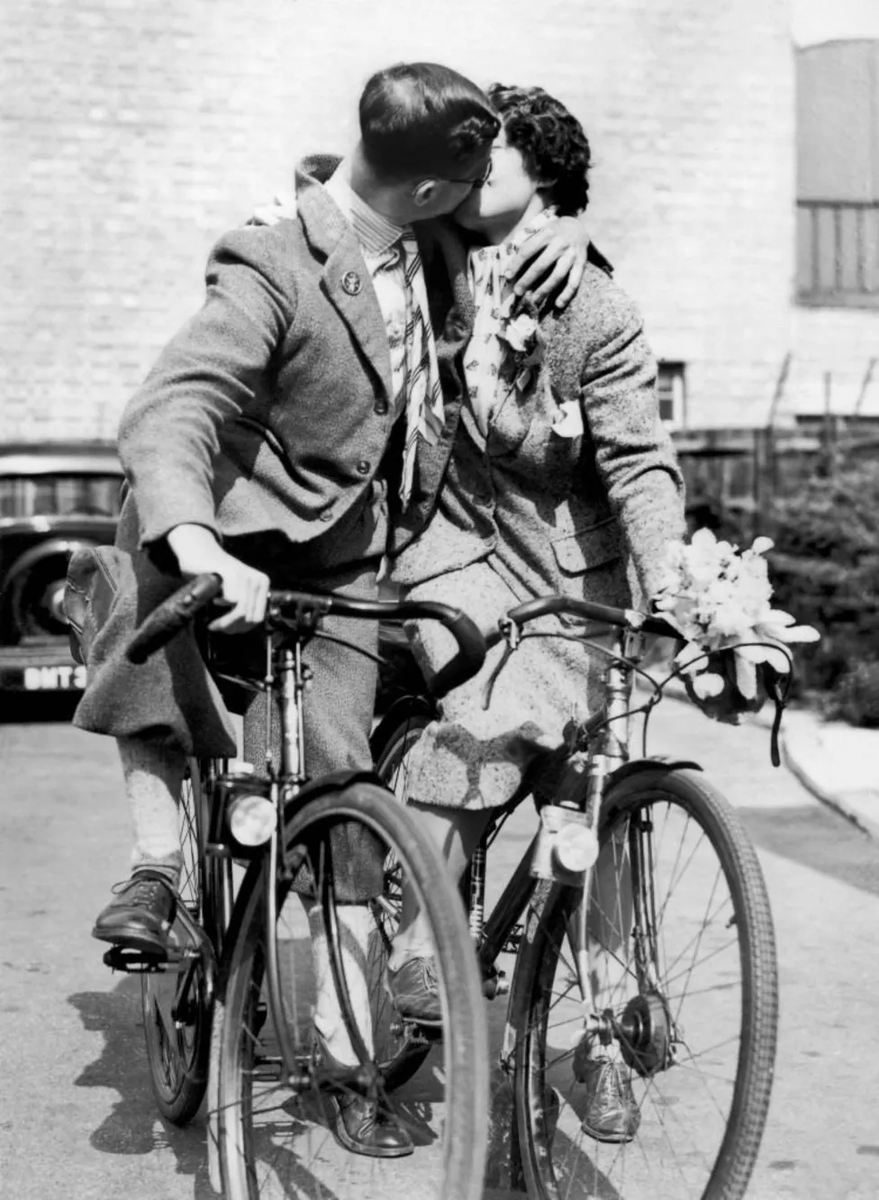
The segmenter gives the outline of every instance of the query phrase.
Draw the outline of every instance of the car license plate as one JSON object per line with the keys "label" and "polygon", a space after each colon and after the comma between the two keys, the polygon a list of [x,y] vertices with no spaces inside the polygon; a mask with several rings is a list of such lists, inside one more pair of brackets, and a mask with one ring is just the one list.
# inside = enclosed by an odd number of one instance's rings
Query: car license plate
{"label": "car license plate", "polygon": [[23,681],[24,691],[82,690],[86,682],[86,668],[81,665],[54,665],[50,666],[28,666],[23,669]]}

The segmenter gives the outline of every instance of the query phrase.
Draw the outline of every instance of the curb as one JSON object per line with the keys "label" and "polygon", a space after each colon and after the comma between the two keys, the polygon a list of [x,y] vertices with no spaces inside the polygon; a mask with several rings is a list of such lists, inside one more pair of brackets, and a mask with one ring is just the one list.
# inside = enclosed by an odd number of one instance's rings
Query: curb
{"label": "curb", "polygon": [[871,839],[879,841],[879,823],[864,815],[850,797],[859,793],[832,792],[821,786],[810,774],[792,752],[783,731],[781,732],[780,741],[784,765],[805,789],[817,800],[837,813]]}
{"label": "curb", "polygon": [[[879,821],[864,815],[860,801],[863,796],[873,797],[873,804],[879,812],[879,799],[875,790],[865,789],[858,791],[832,791],[821,785],[805,766],[802,758],[798,757],[790,745],[793,739],[785,728],[783,718],[779,736],[779,746],[782,764],[813,798],[832,810],[872,840],[879,841]],[[687,704],[693,704],[682,683],[674,681],[665,688],[664,694]],[[775,715],[764,708],[760,713],[746,715],[746,721],[770,729]],[[639,688],[649,692],[649,686],[642,681]]]}

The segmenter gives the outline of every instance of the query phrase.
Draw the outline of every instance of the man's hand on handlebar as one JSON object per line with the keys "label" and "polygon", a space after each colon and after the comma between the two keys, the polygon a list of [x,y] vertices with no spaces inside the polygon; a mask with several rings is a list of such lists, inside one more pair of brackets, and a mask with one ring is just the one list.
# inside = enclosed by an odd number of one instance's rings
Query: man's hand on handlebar
{"label": "man's hand on handlebar", "polygon": [[214,573],[222,580],[222,595],[219,602],[231,605],[230,610],[209,624],[210,631],[230,634],[243,632],[257,625],[264,619],[269,588],[269,576],[243,563],[222,548],[211,531],[202,525],[184,524],[176,527],[167,534],[167,544],[176,557],[180,574],[188,580],[202,574]]}

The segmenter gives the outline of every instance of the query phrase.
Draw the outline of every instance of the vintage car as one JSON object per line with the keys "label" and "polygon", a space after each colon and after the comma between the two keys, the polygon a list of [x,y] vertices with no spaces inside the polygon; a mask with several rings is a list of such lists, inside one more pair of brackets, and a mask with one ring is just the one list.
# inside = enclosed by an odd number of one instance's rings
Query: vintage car
{"label": "vintage car", "polygon": [[70,654],[67,627],[62,605],[67,563],[71,552],[83,546],[112,543],[121,504],[122,471],[113,446],[92,442],[0,445],[0,694],[18,693],[77,692],[85,685],[85,668],[75,664]]}

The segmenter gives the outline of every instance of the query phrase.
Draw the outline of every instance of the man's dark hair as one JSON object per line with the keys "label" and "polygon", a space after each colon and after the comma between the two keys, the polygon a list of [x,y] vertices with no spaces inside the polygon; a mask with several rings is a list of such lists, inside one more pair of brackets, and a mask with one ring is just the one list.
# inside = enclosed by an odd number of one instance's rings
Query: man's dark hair
{"label": "man's dark hair", "polygon": [[523,88],[495,83],[488,90],[488,96],[502,120],[508,144],[515,147],[522,155],[528,172],[532,179],[551,182],[550,198],[560,215],[575,214],[585,209],[588,202],[588,175],[591,159],[589,142],[581,125],[565,106],[540,87]]}
{"label": "man's dark hair", "polygon": [[359,106],[361,138],[364,155],[374,170],[397,179],[465,179],[479,173],[474,168],[474,161],[484,154],[500,128],[500,122],[482,90],[469,80],[451,69],[432,63],[402,63],[378,72],[367,81]]}

